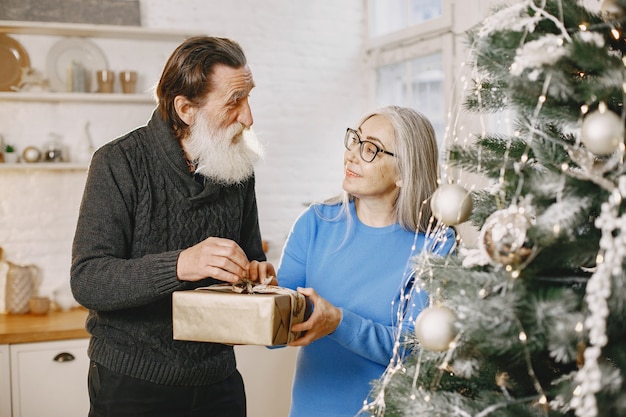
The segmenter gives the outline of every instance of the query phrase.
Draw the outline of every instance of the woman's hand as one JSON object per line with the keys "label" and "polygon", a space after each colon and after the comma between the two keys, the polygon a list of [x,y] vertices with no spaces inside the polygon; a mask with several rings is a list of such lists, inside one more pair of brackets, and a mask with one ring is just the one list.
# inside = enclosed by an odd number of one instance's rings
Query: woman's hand
{"label": "woman's hand", "polygon": [[305,335],[289,343],[288,346],[305,346],[335,331],[342,319],[342,310],[336,307],[326,300],[317,294],[313,288],[298,288],[298,292],[308,297],[313,304],[313,312],[308,320],[302,323],[296,324],[291,327],[291,331],[296,332],[306,331]]}

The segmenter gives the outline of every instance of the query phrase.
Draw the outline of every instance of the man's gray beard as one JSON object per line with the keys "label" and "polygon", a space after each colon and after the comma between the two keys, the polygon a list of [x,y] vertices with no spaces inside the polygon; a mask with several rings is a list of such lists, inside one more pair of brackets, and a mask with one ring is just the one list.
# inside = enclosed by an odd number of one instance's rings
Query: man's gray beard
{"label": "man's gray beard", "polygon": [[239,121],[224,129],[216,129],[211,126],[203,113],[198,113],[197,119],[190,128],[190,135],[184,140],[183,145],[189,159],[197,165],[196,172],[221,184],[230,185],[240,183],[251,177],[254,172],[254,165],[260,158],[263,152],[262,147],[254,131],[250,128],[244,128]]}

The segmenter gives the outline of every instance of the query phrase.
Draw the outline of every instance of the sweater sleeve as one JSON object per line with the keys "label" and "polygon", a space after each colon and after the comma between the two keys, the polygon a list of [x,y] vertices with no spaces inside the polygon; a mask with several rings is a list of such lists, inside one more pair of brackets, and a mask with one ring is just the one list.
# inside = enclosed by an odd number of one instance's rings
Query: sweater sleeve
{"label": "sweater sleeve", "polygon": [[117,146],[106,145],[94,154],[90,167],[83,197],[72,249],[71,284],[74,296],[81,305],[93,310],[113,310],[133,307],[145,304],[166,296],[176,289],[182,289],[187,285],[177,280],[176,265],[180,250],[158,253],[132,258],[131,253],[131,246],[137,195],[136,191],[137,185],[131,169],[130,163]]}
{"label": "sweater sleeve", "polygon": [[306,283],[306,268],[308,249],[308,242],[311,231],[311,222],[313,221],[311,208],[302,214],[294,223],[283,249],[279,267],[277,273],[278,285],[295,290],[299,287],[305,287]]}
{"label": "sweater sleeve", "polygon": [[253,177],[248,183],[244,205],[244,216],[241,229],[242,233],[240,240],[240,244],[247,256],[249,260],[266,261],[266,257],[262,247],[262,240],[258,217],[258,211],[255,188],[255,178]]}
{"label": "sweater sleeve", "polygon": [[[404,334],[411,333],[414,328],[415,312],[414,308],[411,314],[404,315],[400,328],[396,325],[387,326],[362,317],[346,309],[342,309],[342,319],[336,330],[328,336],[342,346],[358,355],[384,366],[388,365],[390,360],[393,356],[397,335],[400,330]],[[422,293],[413,296],[419,298],[419,301],[414,299],[412,305],[420,310],[426,301],[426,294]]]}
{"label": "sweater sleeve", "polygon": [[[414,330],[415,320],[419,314],[428,304],[428,294],[412,284],[414,274],[410,274],[408,282],[403,284],[405,294],[411,290],[410,302],[405,303],[401,308],[397,306],[395,311],[399,311],[400,317],[396,317],[396,322],[390,326],[384,325],[362,317],[355,313],[344,308],[342,310],[342,319],[336,330],[328,336],[347,349],[359,355],[384,366],[389,365],[389,360],[393,357],[394,349],[404,349],[404,345],[397,335],[401,333],[410,337]],[[455,241],[454,229],[448,228],[425,240],[424,250],[433,253],[433,256],[446,255],[453,249]],[[397,341],[401,343],[396,346]]]}

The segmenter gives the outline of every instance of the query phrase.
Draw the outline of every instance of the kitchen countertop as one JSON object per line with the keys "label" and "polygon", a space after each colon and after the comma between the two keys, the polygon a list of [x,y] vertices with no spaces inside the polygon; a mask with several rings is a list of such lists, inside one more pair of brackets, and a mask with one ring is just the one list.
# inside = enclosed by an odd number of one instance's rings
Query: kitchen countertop
{"label": "kitchen countertop", "polygon": [[51,311],[47,314],[43,315],[25,314],[21,315],[13,314],[0,314],[0,344],[7,344],[26,343],[85,338],[90,337],[85,328],[85,322],[88,312],[85,308],[79,307],[64,312],[62,311]]}

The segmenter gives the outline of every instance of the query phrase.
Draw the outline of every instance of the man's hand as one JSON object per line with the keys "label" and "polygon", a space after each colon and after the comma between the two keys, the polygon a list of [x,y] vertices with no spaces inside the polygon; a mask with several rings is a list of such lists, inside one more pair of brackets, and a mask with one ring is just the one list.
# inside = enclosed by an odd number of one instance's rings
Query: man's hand
{"label": "man's hand", "polygon": [[327,335],[335,331],[342,319],[342,311],[317,294],[313,288],[298,288],[298,292],[308,297],[313,304],[313,312],[307,321],[292,326],[291,329],[294,332],[299,332],[306,331],[305,335],[289,343],[288,346],[304,346],[308,345],[314,341]]}
{"label": "man's hand", "polygon": [[269,277],[274,278],[268,283],[271,285],[277,285],[276,274],[274,266],[270,263],[265,261],[261,262],[254,260],[249,263],[248,272],[248,277],[250,281],[264,283],[265,279]]}
{"label": "man's hand", "polygon": [[203,241],[182,251],[179,256],[177,264],[177,276],[180,281],[197,281],[209,277],[230,283],[234,283],[244,278],[248,278],[248,274],[249,262],[246,255],[241,247],[233,241],[228,239],[213,237],[209,237]]}

